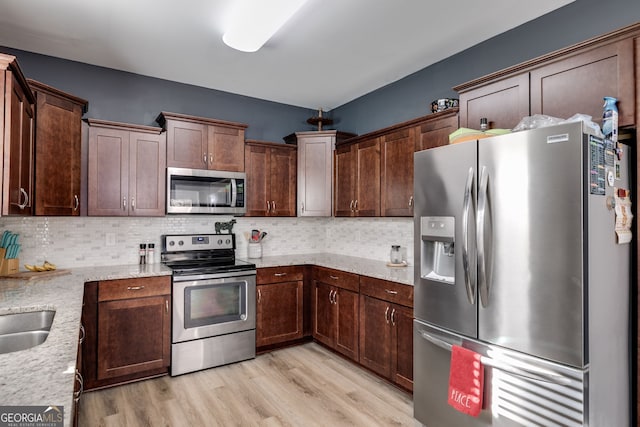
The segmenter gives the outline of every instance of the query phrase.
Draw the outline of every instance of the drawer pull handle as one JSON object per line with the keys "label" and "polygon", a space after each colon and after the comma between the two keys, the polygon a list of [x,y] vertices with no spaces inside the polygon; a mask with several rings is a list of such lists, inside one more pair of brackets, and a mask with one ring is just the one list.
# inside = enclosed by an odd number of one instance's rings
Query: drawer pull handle
{"label": "drawer pull handle", "polygon": [[389,294],[396,295],[398,292],[394,290],[385,289],[385,292]]}
{"label": "drawer pull handle", "polygon": [[339,277],[331,275],[329,275],[329,278],[333,280],[338,280],[339,278]]}
{"label": "drawer pull handle", "polygon": [[128,286],[127,289],[133,291],[141,290],[145,288],[145,286]]}
{"label": "drawer pull handle", "polygon": [[277,277],[282,277],[287,275],[287,273],[274,273],[274,276]]}

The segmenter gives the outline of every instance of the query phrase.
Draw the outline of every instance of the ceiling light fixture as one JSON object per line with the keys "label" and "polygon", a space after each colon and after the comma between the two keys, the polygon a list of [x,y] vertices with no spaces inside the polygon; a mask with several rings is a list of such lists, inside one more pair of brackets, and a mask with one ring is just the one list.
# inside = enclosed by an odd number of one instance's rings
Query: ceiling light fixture
{"label": "ceiling light fixture", "polygon": [[302,7],[307,0],[235,0],[234,8],[227,31],[223,35],[223,42],[234,49],[246,52],[254,52],[261,48],[291,17]]}

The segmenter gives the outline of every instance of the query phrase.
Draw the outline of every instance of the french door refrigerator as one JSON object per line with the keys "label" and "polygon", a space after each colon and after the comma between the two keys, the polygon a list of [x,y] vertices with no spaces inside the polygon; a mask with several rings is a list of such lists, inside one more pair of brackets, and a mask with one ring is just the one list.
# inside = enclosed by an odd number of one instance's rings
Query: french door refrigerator
{"label": "french door refrigerator", "polygon": [[[624,214],[630,214],[628,206],[616,215],[615,203],[623,207],[630,184],[628,147],[621,145],[620,157],[612,144],[588,133],[582,121],[450,145],[415,153],[415,216],[414,418],[428,427],[475,426],[628,426],[630,422],[630,244],[619,243],[615,228],[617,218],[624,228]],[[480,354],[485,373],[482,411],[478,417],[466,416],[447,404],[451,345],[460,345]]]}

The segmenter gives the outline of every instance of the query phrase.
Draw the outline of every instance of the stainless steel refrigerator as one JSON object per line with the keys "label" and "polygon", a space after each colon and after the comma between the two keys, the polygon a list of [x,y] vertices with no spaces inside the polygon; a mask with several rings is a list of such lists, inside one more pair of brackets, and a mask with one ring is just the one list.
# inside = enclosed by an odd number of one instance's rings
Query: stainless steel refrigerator
{"label": "stainless steel refrigerator", "polygon": [[[588,133],[582,121],[455,144],[415,153],[415,238],[414,417],[427,427],[476,426],[628,426],[630,422],[630,243],[622,243],[627,235],[621,214],[630,213],[624,189],[630,189],[629,150],[621,144],[620,157],[614,145]],[[477,418],[458,412],[447,403],[451,345],[460,345],[480,354],[485,373],[482,411]],[[615,204],[626,207],[616,213]],[[621,237],[615,233],[617,219]]]}

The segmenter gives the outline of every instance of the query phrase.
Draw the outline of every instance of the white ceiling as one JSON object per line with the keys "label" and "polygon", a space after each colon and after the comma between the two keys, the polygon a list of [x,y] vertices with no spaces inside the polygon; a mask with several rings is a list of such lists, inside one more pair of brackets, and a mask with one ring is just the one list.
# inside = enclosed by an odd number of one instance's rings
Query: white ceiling
{"label": "white ceiling", "polygon": [[508,0],[311,0],[256,53],[239,52],[227,47],[221,40],[230,6],[235,0],[0,0],[0,45],[131,72],[308,108],[329,110],[408,75],[496,35],[569,3],[575,0],[538,0],[531,2]]}

